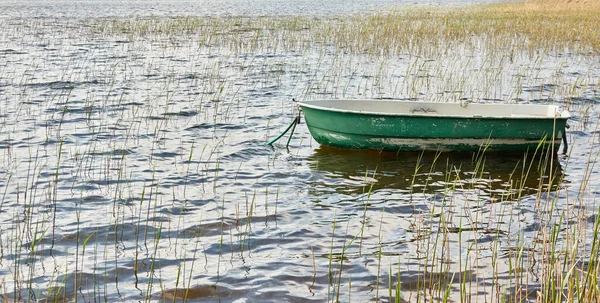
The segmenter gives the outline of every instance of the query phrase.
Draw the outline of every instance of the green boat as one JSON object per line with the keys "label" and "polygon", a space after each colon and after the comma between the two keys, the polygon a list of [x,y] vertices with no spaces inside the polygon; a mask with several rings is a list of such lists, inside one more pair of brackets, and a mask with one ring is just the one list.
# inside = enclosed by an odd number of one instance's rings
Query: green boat
{"label": "green boat", "polygon": [[352,149],[369,149],[391,151],[476,151],[480,150],[508,152],[517,152],[534,151],[541,147],[557,152],[562,140],[566,151],[565,127],[571,113],[553,105],[450,103],[380,100],[315,100],[298,103],[304,115],[309,131],[316,141],[322,145]]}

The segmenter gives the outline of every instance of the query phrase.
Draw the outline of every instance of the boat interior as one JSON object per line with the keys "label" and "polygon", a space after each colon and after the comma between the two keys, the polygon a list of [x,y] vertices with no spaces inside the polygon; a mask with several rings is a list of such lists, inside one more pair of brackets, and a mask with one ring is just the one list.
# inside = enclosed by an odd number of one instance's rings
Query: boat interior
{"label": "boat interior", "polygon": [[552,118],[556,117],[567,118],[571,115],[565,110],[561,110],[557,105],[521,104],[493,104],[471,103],[452,103],[430,102],[404,101],[382,100],[343,100],[316,100],[301,102],[300,105],[312,108],[326,110],[330,111],[385,115],[438,116],[481,117],[500,117],[505,118],[509,117],[520,118],[524,117],[531,118]]}

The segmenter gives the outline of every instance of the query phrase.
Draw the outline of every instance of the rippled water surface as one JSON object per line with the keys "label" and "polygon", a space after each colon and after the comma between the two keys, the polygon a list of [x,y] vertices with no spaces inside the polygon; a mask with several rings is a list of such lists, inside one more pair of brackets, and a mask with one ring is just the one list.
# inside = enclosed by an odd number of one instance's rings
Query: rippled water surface
{"label": "rippled water surface", "polygon": [[424,1],[398,0],[328,0],[324,1],[312,0],[294,0],[290,1],[274,0],[204,0],[200,1],[184,0],[160,0],[151,2],[140,0],[119,1],[95,0],[39,0],[25,1],[5,0],[1,5],[0,17],[47,18],[94,18],[101,17],[168,16],[271,16],[294,15],[324,16],[357,13],[377,12],[392,7],[421,6],[454,6],[481,3],[490,3],[495,1],[489,0],[453,0],[449,1],[429,0]]}
{"label": "rippled water surface", "polygon": [[[385,7],[414,5],[408,1],[248,1],[155,2],[129,1],[123,6],[118,1],[5,1],[0,6],[0,294],[7,300],[156,301],[274,302],[289,301],[387,301],[399,294],[389,283],[399,282],[402,302],[419,298],[460,297],[461,293],[494,301],[525,289],[535,292],[541,282],[539,255],[544,249],[540,238],[556,225],[580,224],[591,230],[597,218],[596,194],[600,188],[594,164],[598,153],[597,109],[600,61],[590,54],[553,54],[510,57],[488,70],[480,53],[457,48],[434,58],[404,53],[388,56],[345,53],[326,43],[299,49],[282,45],[258,48],[219,39],[227,34],[214,35],[213,41],[198,33],[136,35],[111,28],[117,21],[138,17],[182,15],[319,15],[317,22],[329,22],[328,15],[381,10]],[[314,143],[304,124],[300,124],[286,149],[285,138],[273,147],[265,145],[291,122],[296,110],[292,98],[303,100],[321,98],[383,98],[446,101],[556,103],[573,112],[567,135],[571,146],[569,154],[541,160],[530,155],[403,153],[356,152],[331,149]],[[243,28],[231,37],[251,40],[256,30]],[[523,274],[519,288],[512,283],[515,274]],[[234,22],[223,16],[218,22]]]}

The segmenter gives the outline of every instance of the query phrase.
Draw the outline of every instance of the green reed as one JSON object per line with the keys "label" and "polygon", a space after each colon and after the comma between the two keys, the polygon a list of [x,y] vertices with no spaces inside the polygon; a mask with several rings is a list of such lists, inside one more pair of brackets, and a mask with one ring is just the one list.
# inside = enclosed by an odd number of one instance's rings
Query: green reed
{"label": "green reed", "polygon": [[[266,62],[263,83],[244,84],[255,89],[269,85],[282,87],[305,99],[321,96],[342,97],[404,97],[449,102],[471,99],[499,98],[519,102],[534,98],[565,103],[582,116],[595,113],[589,107],[576,105],[575,97],[588,94],[592,84],[599,86],[600,79],[589,70],[573,77],[565,66],[586,58],[564,58],[564,62],[550,67],[550,75],[541,72],[543,66],[556,60],[556,53],[565,50],[575,53],[598,52],[593,29],[598,27],[594,11],[547,15],[548,10],[528,11],[526,15],[510,6],[499,5],[458,11],[420,8],[377,15],[352,16],[346,19],[316,19],[303,17],[134,19],[130,20],[92,20],[91,35],[102,38],[126,37],[135,44],[149,38],[174,37],[176,44],[188,38],[202,50],[216,55],[218,59],[203,61],[191,54],[190,61],[201,61],[204,68],[185,70],[195,75],[190,84],[171,76],[157,84],[165,94],[154,104],[122,111],[112,125],[94,124],[99,120],[111,121],[107,108],[139,99],[115,94],[117,84],[127,80],[128,68],[122,63],[112,65],[105,80],[109,87],[107,94],[84,99],[86,126],[94,139],[104,132],[124,135],[126,142],[98,140],[76,150],[63,136],[68,133],[62,120],[71,117],[69,92],[51,97],[61,102],[52,114],[61,123],[45,128],[46,142],[56,141],[51,152],[38,147],[32,151],[24,174],[11,169],[7,175],[0,210],[7,210],[15,196],[9,192],[16,187],[21,208],[8,210],[16,220],[10,231],[0,228],[0,259],[11,267],[12,289],[2,288],[5,293],[21,294],[35,287],[36,265],[55,267],[45,297],[58,302],[81,298],[76,291],[85,283],[75,275],[72,292],[65,285],[69,271],[104,270],[104,281],[93,281],[93,299],[110,300],[123,284],[122,252],[132,259],[136,281],[148,278],[142,294],[149,301],[157,285],[168,290],[168,278],[162,271],[159,258],[167,254],[161,249],[172,244],[162,231],[163,222],[149,222],[160,216],[157,210],[181,196],[185,199],[227,191],[221,180],[228,167],[220,151],[229,143],[223,135],[214,142],[180,142],[181,158],[173,163],[174,170],[184,176],[185,183],[166,194],[161,192],[161,178],[167,174],[157,169],[160,164],[154,153],[170,142],[166,131],[202,123],[245,123],[252,100],[238,95],[239,88],[228,78],[229,64],[246,76],[260,69],[244,59],[242,53],[275,54],[295,50],[308,59],[297,62]],[[598,154],[591,150],[577,197],[550,195],[552,186],[563,186],[549,171],[537,171],[538,162],[524,157],[508,187],[497,195],[497,203],[506,203],[499,216],[482,217],[483,196],[467,201],[474,210],[469,214],[453,213],[465,192],[477,194],[478,187],[456,171],[462,168],[447,164],[444,187],[429,212],[418,213],[415,208],[411,227],[422,259],[415,285],[402,272],[406,264],[402,257],[391,259],[383,242],[386,214],[382,206],[376,245],[368,238],[369,216],[373,211],[372,196],[378,194],[371,179],[378,179],[379,170],[365,171],[360,234],[349,228],[340,248],[333,239],[339,224],[334,218],[329,260],[328,300],[351,300],[359,282],[348,269],[348,260],[355,261],[353,251],[376,261],[375,299],[380,301],[387,276],[387,294],[398,302],[407,298],[421,302],[435,300],[468,302],[481,285],[470,278],[469,271],[492,275],[492,299],[522,302],[529,293],[541,294],[540,300],[592,302],[598,299],[598,219],[591,230],[586,230],[584,209],[590,198],[588,186]],[[105,239],[82,232],[87,226],[76,226],[76,264],[50,259],[43,250],[58,240],[56,218],[64,192],[58,187],[74,162],[74,176],[107,181],[99,188],[111,198],[113,208],[106,211],[112,227]],[[492,274],[477,266],[478,260],[487,258],[475,226],[486,220],[527,220],[511,213],[531,192],[525,181],[533,174],[541,174],[535,198],[541,225],[533,242],[519,234],[506,237],[515,249],[504,253],[503,228],[493,227],[488,231],[497,239],[491,242]],[[242,259],[254,251],[250,244],[261,190],[254,189],[253,193],[245,192],[245,209],[235,212],[238,236],[227,230],[229,205],[235,203],[227,196],[220,197],[221,211],[216,276],[226,273],[220,262],[228,257],[223,252],[229,232],[232,260],[235,243]],[[127,148],[137,146],[142,135],[152,137],[147,165],[153,177],[146,184],[126,184],[137,172],[126,155]],[[193,286],[198,249],[205,245],[197,236],[193,241],[194,250],[190,269],[179,263],[173,284],[185,287],[184,302]],[[199,95],[186,100],[195,113],[185,123],[173,116],[173,93],[187,85]],[[411,201],[428,196],[429,180],[417,185],[417,175],[438,171],[437,157],[429,167],[420,159],[412,174]],[[484,179],[487,168],[483,152],[474,157],[475,166],[472,179]],[[474,52],[477,42],[484,46],[482,60],[453,60]],[[184,205],[176,221],[168,218],[169,229],[178,230],[190,224],[183,219]],[[449,264],[454,256],[450,242],[457,237],[459,249],[458,273]],[[9,148],[2,153],[5,166],[16,166],[18,156]],[[39,115],[39,109],[24,103],[18,118]],[[526,289],[535,279],[529,271],[541,272],[545,282],[537,289]],[[284,200],[286,188],[277,187],[274,215]],[[24,72],[21,78],[22,100],[27,100],[29,77]],[[135,222],[134,244],[126,242],[127,224]],[[89,240],[94,242],[93,265],[84,259]],[[306,75],[294,76],[292,87],[285,87],[287,74],[306,69]],[[268,203],[273,186],[264,186],[265,217],[269,217]],[[508,292],[500,276],[508,272],[511,287],[525,292]],[[199,175],[203,194],[190,189],[191,180]],[[64,77],[75,80],[87,77],[71,70],[63,70]],[[281,159],[274,156],[267,161],[268,170],[276,170]],[[391,64],[393,56],[400,56],[409,63],[400,66]],[[238,162],[235,182],[247,167]],[[310,248],[314,266],[313,286],[317,272],[314,249]],[[37,209],[47,202],[51,211],[40,214]],[[148,74],[162,67],[147,63]],[[185,237],[175,236],[175,246],[186,241]],[[179,50],[163,45],[166,55]],[[7,253],[17,256],[13,261],[4,260]],[[539,90],[527,93],[524,88],[538,86]],[[39,30],[40,25],[32,21],[30,30]],[[204,145],[199,155],[194,150],[196,144]],[[508,271],[499,267],[503,261],[509,262]],[[556,205],[566,199],[567,209]],[[50,183],[49,190],[36,183]],[[583,129],[582,123],[575,122],[575,129]],[[281,103],[280,113],[290,109]],[[5,71],[0,71],[0,79],[6,80]],[[128,198],[140,202],[129,206]],[[26,269],[25,262],[37,263]],[[50,169],[50,178],[41,175]],[[49,152],[48,159],[37,156]],[[557,26],[539,27],[537,23]],[[48,201],[39,197],[47,193]],[[44,290],[34,296],[40,299]]]}
{"label": "green reed", "polygon": [[600,5],[567,7],[562,9],[534,2],[529,4],[513,3],[464,7],[454,9],[416,8],[395,10],[377,14],[352,16],[330,20],[304,17],[266,17],[256,18],[234,17],[224,18],[220,17],[159,19],[155,18],[103,21],[92,24],[92,32],[99,34],[121,34],[132,40],[145,36],[162,36],[195,35],[201,46],[214,46],[225,47],[236,52],[247,50],[266,52],[281,52],[291,50],[306,51],[313,47],[331,43],[347,52],[377,55],[393,55],[405,52],[416,55],[441,54],[461,43],[471,44],[473,35],[481,37],[486,46],[495,53],[513,58],[520,52],[557,51],[564,49],[585,52],[597,52],[600,42],[593,28],[597,28],[600,23],[598,16]]}

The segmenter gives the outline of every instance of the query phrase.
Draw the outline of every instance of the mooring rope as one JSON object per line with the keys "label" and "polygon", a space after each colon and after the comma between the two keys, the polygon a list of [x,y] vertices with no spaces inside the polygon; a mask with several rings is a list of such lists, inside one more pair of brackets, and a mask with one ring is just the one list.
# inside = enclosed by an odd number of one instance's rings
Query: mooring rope
{"label": "mooring rope", "polygon": [[[290,125],[278,136],[272,140],[267,143],[267,145],[271,146],[288,132],[291,127],[291,132],[286,144],[286,148],[288,147],[295,130],[296,126],[296,125],[300,123],[300,119],[301,111],[300,107],[297,108],[298,111],[296,116]],[[296,103],[297,101],[293,98],[292,97],[292,102]]]}
{"label": "mooring rope", "polygon": [[285,131],[275,138],[267,143],[267,145],[271,145],[277,141],[282,137],[292,128],[292,133],[291,133],[286,145],[286,147],[288,146],[292,136],[295,129],[296,124],[298,124],[300,116],[296,116],[292,122],[285,130]]}

